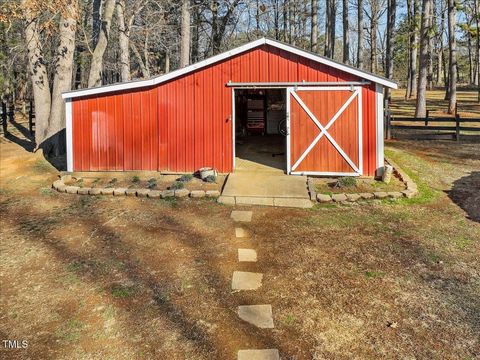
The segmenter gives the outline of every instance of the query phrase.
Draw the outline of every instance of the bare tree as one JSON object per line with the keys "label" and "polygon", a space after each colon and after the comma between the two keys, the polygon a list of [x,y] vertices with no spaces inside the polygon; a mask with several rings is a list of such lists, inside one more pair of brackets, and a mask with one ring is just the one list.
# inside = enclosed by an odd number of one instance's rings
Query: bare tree
{"label": "bare tree", "polygon": [[336,14],[337,10],[336,5],[336,0],[326,0],[326,9],[325,32],[325,44],[324,55],[333,59],[335,47],[335,38],[336,18]]}
{"label": "bare tree", "polygon": [[130,29],[126,22],[125,17],[125,0],[117,0],[116,8],[116,12],[118,24],[119,37],[120,59],[120,72],[122,81],[126,81],[130,80],[130,58],[129,53],[130,49],[129,42],[129,33]]}
{"label": "bare tree", "polygon": [[410,99],[411,98],[416,97],[417,85],[417,65],[418,43],[418,13],[419,5],[418,0],[410,0],[409,12],[410,16],[409,30],[410,36],[409,35],[410,50],[409,65],[410,71],[409,78],[410,82],[409,91],[406,97]]}
{"label": "bare tree", "polygon": [[[393,77],[393,59],[394,51],[393,40],[395,28],[396,14],[396,0],[388,0],[387,15],[387,25],[386,50],[385,75],[388,79]],[[389,88],[386,88],[386,98],[390,100],[389,97]]]}
{"label": "bare tree", "polygon": [[67,91],[71,89],[73,72],[73,61],[75,45],[76,26],[76,22],[78,6],[76,0],[66,1],[65,9],[62,14],[59,25],[59,37],[60,41],[56,52],[54,68],[51,109],[48,124],[47,130],[44,134],[45,139],[49,139],[49,144],[38,145],[42,146],[46,154],[52,151],[56,157],[65,152],[60,135],[60,131],[65,128],[65,123],[64,102],[62,96],[62,92]]}
{"label": "bare tree", "polygon": [[348,0],[342,0],[343,6],[343,57],[343,61],[345,64],[349,64],[350,62],[349,50],[350,46],[349,35],[349,8],[348,10],[349,5]]}
{"label": "bare tree", "polygon": [[431,21],[430,19],[431,15],[432,0],[423,0],[421,21],[420,40],[419,74],[417,89],[417,95],[415,115],[417,117],[426,117],[426,100],[427,78],[429,58],[430,55],[428,50],[429,46],[430,29]]}
{"label": "bare tree", "polygon": [[455,30],[456,24],[456,5],[455,0],[448,0],[448,32],[449,54],[449,73],[450,73],[448,86],[449,90],[449,98],[448,113],[453,113],[455,112],[457,96],[456,92],[457,80],[457,67],[456,44]]}
{"label": "bare tree", "polygon": [[182,0],[181,13],[181,38],[180,61],[180,67],[184,67],[189,64],[190,54],[190,0]]}
{"label": "bare tree", "polygon": [[318,51],[318,0],[311,0],[311,49],[314,53]]}
{"label": "bare tree", "polygon": [[42,143],[48,130],[48,120],[50,115],[51,105],[51,98],[46,63],[44,57],[42,44],[40,40],[40,32],[38,14],[29,9],[27,4],[27,0],[23,0],[22,5],[24,9],[25,27],[25,36],[31,81],[35,105],[36,125],[35,139],[37,145]]}
{"label": "bare tree", "polygon": [[364,41],[364,34],[363,11],[363,0],[357,0],[357,15],[358,19],[357,20],[358,24],[357,33],[357,67],[361,69],[365,68],[364,67],[363,55]]}
{"label": "bare tree", "polygon": [[88,81],[88,87],[101,86],[102,82],[103,58],[108,42],[113,14],[115,7],[115,0],[107,0],[105,1],[102,25],[101,30],[98,37],[98,41],[93,52],[92,57]]}

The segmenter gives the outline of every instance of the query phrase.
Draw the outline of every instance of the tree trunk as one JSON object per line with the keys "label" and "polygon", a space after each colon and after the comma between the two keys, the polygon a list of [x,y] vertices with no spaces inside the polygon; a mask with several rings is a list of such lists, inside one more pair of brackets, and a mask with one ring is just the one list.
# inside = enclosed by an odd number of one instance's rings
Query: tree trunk
{"label": "tree trunk", "polygon": [[105,52],[107,46],[110,33],[111,22],[113,14],[115,7],[115,0],[106,0],[105,3],[103,20],[102,21],[102,27],[99,35],[97,44],[92,55],[90,70],[89,74],[88,87],[93,87],[102,85],[103,56]]}
{"label": "tree trunk", "polygon": [[125,20],[125,0],[117,0],[116,8],[116,12],[118,24],[119,36],[120,63],[121,81],[128,81],[131,79],[130,68],[130,58],[129,54],[130,48],[129,44],[130,40],[130,29]]}
{"label": "tree trunk", "polygon": [[361,69],[365,68],[364,67],[363,55],[364,41],[364,35],[363,12],[363,0],[356,0],[358,1],[357,12],[358,19],[357,40],[358,45],[357,52],[357,67]]}
{"label": "tree trunk", "polygon": [[474,63],[472,49],[472,41],[470,34],[467,34],[467,47],[468,55],[469,75],[469,83],[471,86],[474,82],[474,71],[475,73],[474,67]]}
{"label": "tree trunk", "polygon": [[199,58],[199,49],[200,33],[199,29],[200,25],[200,15],[199,6],[194,4],[193,9],[193,24],[192,28],[193,32],[192,37],[192,44],[191,55],[192,63],[198,62]]}
{"label": "tree trunk", "polygon": [[405,99],[406,101],[409,97],[411,93],[411,58],[412,46],[412,42],[410,34],[412,21],[411,6],[412,0],[407,0],[406,4],[407,6],[407,20],[408,36],[407,59],[407,77],[406,84]]}
{"label": "tree trunk", "polygon": [[[385,76],[390,79],[393,75],[393,61],[394,51],[393,40],[395,27],[396,13],[396,0],[389,0],[388,3],[387,21],[387,25],[386,54],[386,67]],[[389,100],[389,88],[385,88],[385,98]]]}
{"label": "tree trunk", "polygon": [[97,45],[100,32],[101,32],[102,24],[102,0],[93,0],[92,3],[92,41],[93,49]]}
{"label": "tree trunk", "polygon": [[417,89],[417,96],[415,116],[418,117],[426,117],[426,96],[427,80],[429,57],[428,45],[429,43],[430,31],[429,27],[431,23],[430,19],[431,13],[432,0],[423,0],[422,13],[421,20],[420,43],[419,71],[419,75]]}
{"label": "tree trunk", "polygon": [[343,0],[343,54],[343,62],[346,64],[350,64],[350,57],[349,50],[350,52],[349,35],[349,10],[348,8],[349,4],[348,0]]}
{"label": "tree trunk", "polygon": [[378,20],[378,10],[376,0],[372,2],[372,7],[375,3],[375,7],[372,10],[371,16],[370,31],[371,39],[370,60],[370,70],[372,73],[376,73],[378,69],[377,68],[377,42]]}
{"label": "tree trunk", "polygon": [[279,29],[280,23],[280,16],[279,1],[281,0],[274,0],[274,28],[275,38],[278,42],[280,39],[280,27]]}
{"label": "tree trunk", "polygon": [[283,5],[283,41],[286,42],[288,41],[288,12],[289,4],[288,0],[284,0]]}
{"label": "tree trunk", "polygon": [[[434,50],[433,39],[434,39],[433,34],[429,34],[428,50],[429,54],[428,65],[428,70],[427,81],[428,89],[431,90],[433,89],[433,54]],[[429,25],[430,33],[434,28],[435,30],[434,23],[434,12],[435,0],[432,0],[432,5],[431,10],[430,8],[431,13],[429,17],[430,24]]]}
{"label": "tree trunk", "polygon": [[318,51],[318,0],[311,0],[311,49],[314,53]]}
{"label": "tree trunk", "polygon": [[412,0],[412,23],[410,36],[412,45],[411,50],[411,70],[410,68],[411,73],[410,77],[411,81],[411,93],[409,94],[409,98],[412,98],[416,97],[417,85],[417,65],[418,43],[418,31],[417,33],[418,26],[417,19],[418,15],[419,5],[418,0]]}
{"label": "tree trunk", "polygon": [[456,95],[457,77],[457,67],[456,44],[455,30],[456,26],[456,5],[455,0],[448,0],[448,28],[449,50],[449,71],[450,75],[449,80],[449,98],[448,113],[453,114],[455,111],[457,97]]}
{"label": "tree trunk", "polygon": [[181,13],[182,11],[181,24],[181,37],[180,60],[180,68],[182,68],[189,65],[190,61],[189,62],[190,56],[190,0],[182,0],[182,8]]}
{"label": "tree trunk", "polygon": [[170,71],[170,52],[167,50],[165,54],[165,67],[164,69],[165,73],[169,73]]}
{"label": "tree trunk", "polygon": [[438,44],[439,48],[437,58],[438,63],[437,66],[437,84],[439,87],[441,83],[445,81],[444,75],[443,73],[444,69],[443,64],[444,60],[443,55],[444,47],[443,40],[443,36],[445,28],[445,19],[443,2],[442,1],[442,5],[440,8],[440,26],[438,34]]}
{"label": "tree trunk", "polygon": [[150,73],[143,60],[140,53],[137,48],[133,42],[130,42],[130,47],[141,70],[143,79],[144,78],[148,78],[150,77]]}
{"label": "tree trunk", "polygon": [[65,143],[62,135],[61,137],[59,132],[65,128],[65,122],[64,101],[62,97],[62,92],[71,90],[73,71],[73,62],[75,46],[76,22],[78,6],[76,0],[73,0],[66,6],[65,13],[60,20],[59,29],[59,36],[60,42],[56,53],[54,79],[52,93],[52,100],[48,128],[46,135],[46,139],[50,144],[44,147],[44,154],[49,155],[52,151],[55,156],[65,153]]}
{"label": "tree trunk", "polygon": [[336,0],[326,0],[326,14],[325,45],[325,50],[324,52],[325,56],[332,58],[334,57],[335,36],[336,18]]}
{"label": "tree trunk", "polygon": [[293,45],[295,45],[295,25],[296,27],[295,20],[295,0],[293,1],[289,1],[289,43]]}
{"label": "tree trunk", "polygon": [[476,84],[478,87],[478,100],[480,103],[480,11],[479,0],[475,0],[475,7],[474,5],[476,22],[477,34],[476,48],[477,58],[477,67]]}
{"label": "tree trunk", "polygon": [[51,98],[47,70],[42,51],[39,35],[40,30],[38,26],[37,19],[34,14],[26,12],[25,17],[26,22],[25,27],[25,36],[31,81],[32,85],[35,108],[35,139],[37,147],[45,140],[48,127],[48,121],[50,116],[51,102]]}

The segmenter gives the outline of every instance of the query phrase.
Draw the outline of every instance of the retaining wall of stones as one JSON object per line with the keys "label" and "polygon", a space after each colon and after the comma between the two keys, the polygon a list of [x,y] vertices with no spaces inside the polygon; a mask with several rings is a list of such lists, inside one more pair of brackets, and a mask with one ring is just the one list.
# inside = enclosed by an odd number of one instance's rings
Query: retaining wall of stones
{"label": "retaining wall of stones", "polygon": [[308,181],[308,187],[311,199],[322,203],[337,202],[335,203],[350,202],[355,202],[363,200],[382,199],[398,199],[403,197],[408,198],[412,198],[418,195],[418,191],[417,184],[394,162],[390,159],[386,158],[385,162],[392,166],[394,170],[394,174],[404,183],[405,187],[404,191],[386,192],[350,193],[342,193],[329,195],[327,194],[319,194],[315,193],[315,187],[310,178]]}
{"label": "retaining wall of stones", "polygon": [[183,198],[187,197],[194,198],[217,198],[220,196],[220,192],[216,190],[190,190],[186,189],[170,190],[139,189],[127,188],[101,188],[81,187],[64,184],[72,179],[71,175],[64,175],[53,183],[52,187],[59,192],[71,194],[90,195],[130,196],[154,198]]}

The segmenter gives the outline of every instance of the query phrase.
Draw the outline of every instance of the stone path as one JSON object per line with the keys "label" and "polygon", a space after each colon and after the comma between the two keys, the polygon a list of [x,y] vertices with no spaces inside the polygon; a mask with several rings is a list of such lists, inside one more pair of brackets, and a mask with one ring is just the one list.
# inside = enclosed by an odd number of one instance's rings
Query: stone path
{"label": "stone path", "polygon": [[263,274],[259,273],[247,272],[234,271],[232,279],[232,290],[255,290],[259,288],[262,284]]}
{"label": "stone path", "polygon": [[266,349],[262,350],[240,350],[238,353],[238,360],[278,360],[280,359],[278,350],[276,349]]}
{"label": "stone path", "polygon": [[[237,313],[240,319],[262,329],[270,329],[274,328],[272,305],[268,304],[252,304],[250,305],[242,305],[238,306]],[[232,278],[232,290],[238,291],[255,290],[262,286],[263,274],[259,273],[239,271],[234,271]],[[238,350],[237,360],[280,360],[278,349],[246,349],[244,350]],[[238,262],[257,262],[257,253],[255,249],[245,248],[238,248]],[[232,220],[237,223],[246,222],[250,222],[252,218],[252,211],[238,211],[236,210],[231,213]],[[248,231],[242,227],[235,227],[235,237],[247,239],[251,236]]]}
{"label": "stone path", "polygon": [[273,319],[272,309],[271,305],[245,305],[238,307],[238,314],[241,319],[254,325],[260,328],[274,328]]}
{"label": "stone path", "polygon": [[238,249],[238,261],[241,262],[256,262],[257,260],[257,254],[255,250],[251,249]]}

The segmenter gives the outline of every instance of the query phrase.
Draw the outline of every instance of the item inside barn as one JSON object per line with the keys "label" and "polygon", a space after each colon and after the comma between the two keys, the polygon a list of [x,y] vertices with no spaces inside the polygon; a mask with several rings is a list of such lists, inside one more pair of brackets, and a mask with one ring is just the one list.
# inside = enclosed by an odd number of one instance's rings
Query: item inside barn
{"label": "item inside barn", "polygon": [[265,134],[265,94],[249,94],[247,98],[247,110],[246,129],[249,134]]}

